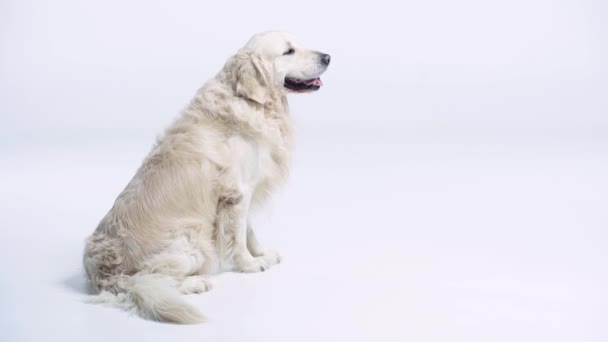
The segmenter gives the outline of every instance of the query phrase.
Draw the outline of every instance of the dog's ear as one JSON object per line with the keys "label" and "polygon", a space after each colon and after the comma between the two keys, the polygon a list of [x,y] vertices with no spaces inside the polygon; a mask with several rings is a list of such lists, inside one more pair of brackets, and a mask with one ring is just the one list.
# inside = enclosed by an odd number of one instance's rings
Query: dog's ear
{"label": "dog's ear", "polygon": [[263,60],[255,54],[251,53],[241,53],[235,56],[236,62],[233,70],[235,78],[235,91],[237,95],[249,99],[258,103],[263,104],[267,101],[270,83],[268,79]]}

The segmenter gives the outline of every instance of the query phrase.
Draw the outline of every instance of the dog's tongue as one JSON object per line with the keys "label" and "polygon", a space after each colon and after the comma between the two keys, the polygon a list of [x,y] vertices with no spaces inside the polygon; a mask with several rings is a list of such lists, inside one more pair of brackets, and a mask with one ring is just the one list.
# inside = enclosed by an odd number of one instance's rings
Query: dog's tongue
{"label": "dog's tongue", "polygon": [[313,79],[304,81],[304,85],[305,84],[309,86],[319,86],[319,87],[323,85],[323,84],[320,78],[317,78]]}

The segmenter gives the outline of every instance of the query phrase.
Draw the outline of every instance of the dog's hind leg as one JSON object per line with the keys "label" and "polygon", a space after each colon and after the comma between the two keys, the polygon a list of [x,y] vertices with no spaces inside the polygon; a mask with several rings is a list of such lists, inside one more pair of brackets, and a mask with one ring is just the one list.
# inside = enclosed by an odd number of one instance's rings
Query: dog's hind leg
{"label": "dog's hind leg", "polygon": [[182,294],[190,294],[207,292],[212,288],[212,284],[208,281],[206,277],[198,275],[193,276],[188,276],[184,278],[179,286],[179,289]]}

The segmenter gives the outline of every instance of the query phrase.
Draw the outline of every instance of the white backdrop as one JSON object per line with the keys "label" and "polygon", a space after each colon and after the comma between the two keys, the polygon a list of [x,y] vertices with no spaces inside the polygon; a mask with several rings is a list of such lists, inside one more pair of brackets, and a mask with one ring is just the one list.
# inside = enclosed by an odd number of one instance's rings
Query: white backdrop
{"label": "white backdrop", "polygon": [[[248,1],[232,2],[176,1],[4,1],[0,3],[0,237],[6,246],[0,250],[4,276],[0,277],[0,328],[7,341],[125,339],[133,338],[225,341],[256,340],[297,341],[322,340],[505,341],[607,341],[608,231],[608,3],[599,0],[419,1],[327,2]],[[284,254],[284,264],[256,275],[223,274],[215,278],[217,289],[191,299],[211,320],[203,326],[180,327],[143,321],[119,311],[82,304],[86,292],[80,264],[84,238],[90,234],[134,172],[154,140],[192,96],[254,32],[274,29],[293,32],[305,45],[333,55],[320,92],[290,98],[297,134],[293,176],[271,210],[258,218],[264,241]]]}

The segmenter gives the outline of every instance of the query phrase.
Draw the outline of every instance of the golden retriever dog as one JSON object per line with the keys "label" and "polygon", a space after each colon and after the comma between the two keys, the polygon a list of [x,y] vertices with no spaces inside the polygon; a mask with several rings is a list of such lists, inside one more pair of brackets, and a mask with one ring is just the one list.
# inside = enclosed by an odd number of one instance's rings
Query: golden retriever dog
{"label": "golden retriever dog", "polygon": [[330,55],[304,48],[291,35],[280,32],[267,32],[254,35],[245,46],[229,59],[221,71],[201,88],[179,117],[157,141],[141,166],[87,241],[84,256],[84,266],[92,287],[99,293],[91,301],[114,305],[137,313],[147,319],[185,324],[199,323],[205,320],[198,310],[180,298],[180,294],[201,293],[210,289],[206,275],[230,267],[239,272],[261,272],[280,262],[280,255],[261,246],[250,223],[251,212],[265,203],[276,188],[286,181],[288,173],[292,131],[286,95],[291,92],[300,93],[316,91],[323,85],[319,77],[330,64]]}

